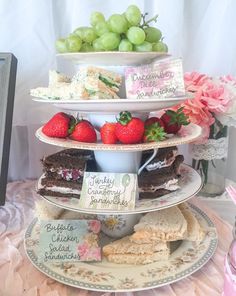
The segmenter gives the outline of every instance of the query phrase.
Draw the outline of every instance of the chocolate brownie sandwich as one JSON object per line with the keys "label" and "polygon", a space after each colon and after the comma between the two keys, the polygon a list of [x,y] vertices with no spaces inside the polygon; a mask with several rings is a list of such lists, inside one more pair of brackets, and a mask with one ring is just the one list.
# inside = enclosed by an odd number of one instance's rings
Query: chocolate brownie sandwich
{"label": "chocolate brownie sandwich", "polygon": [[72,182],[64,180],[60,180],[51,178],[44,175],[41,179],[41,181],[39,185],[38,184],[38,188],[37,192],[42,195],[50,196],[63,197],[69,197],[80,198],[80,196],[82,188],[82,181],[77,182]]}
{"label": "chocolate brownie sandwich", "polygon": [[72,149],[66,149],[51,155],[47,156],[42,159],[43,170],[47,177],[50,177],[54,179],[65,180],[70,181],[74,181],[76,182],[83,177],[84,171],[87,164],[88,160],[93,160],[93,152],[88,150]]}
{"label": "chocolate brownie sandwich", "polygon": [[[162,148],[158,149],[157,155],[156,155],[152,161],[148,163],[148,165],[144,168],[148,171],[157,170],[166,167],[170,166],[173,163],[175,159],[178,154],[178,148],[175,146],[171,147]],[[142,157],[142,163],[145,163],[147,159],[149,159],[153,153],[153,150],[147,150],[149,151],[144,151]]]}
{"label": "chocolate brownie sandwich", "polygon": [[96,171],[95,163],[94,161],[93,152],[87,150],[73,149],[66,149],[51,155],[47,156],[42,159],[43,169],[44,174],[38,187],[38,193],[44,195],[63,197],[70,197],[79,198],[82,187],[83,177],[85,170]]}
{"label": "chocolate brownie sandwich", "polygon": [[[145,170],[138,176],[139,194],[139,199],[151,199],[159,197],[169,193],[175,191],[180,188],[178,183],[180,176],[180,165],[184,162],[184,157],[181,155],[177,155],[177,147],[170,147],[166,148],[159,149],[157,156],[152,160],[149,167],[147,166]],[[144,162],[147,156],[144,156]]]}

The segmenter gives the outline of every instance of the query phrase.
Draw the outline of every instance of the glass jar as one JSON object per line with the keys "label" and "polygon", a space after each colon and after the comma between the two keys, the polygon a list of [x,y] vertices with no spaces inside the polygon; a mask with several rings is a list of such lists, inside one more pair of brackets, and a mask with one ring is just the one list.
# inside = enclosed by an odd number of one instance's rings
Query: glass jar
{"label": "glass jar", "polygon": [[228,130],[227,126],[223,126],[216,118],[216,122],[210,127],[210,136],[206,143],[202,144],[193,144],[191,147],[191,153],[193,160],[192,165],[200,174],[202,178],[203,184],[200,194],[204,196],[214,197],[222,194],[225,190],[225,178],[227,161],[228,149]]}

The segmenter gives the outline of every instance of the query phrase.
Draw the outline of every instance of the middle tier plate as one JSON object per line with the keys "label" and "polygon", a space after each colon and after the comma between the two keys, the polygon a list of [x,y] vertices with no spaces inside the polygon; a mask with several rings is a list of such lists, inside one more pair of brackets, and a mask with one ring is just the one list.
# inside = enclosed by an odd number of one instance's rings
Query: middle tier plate
{"label": "middle tier plate", "polygon": [[[180,170],[181,176],[179,182],[180,189],[172,193],[163,196],[156,199],[148,200],[138,200],[136,203],[136,207],[132,210],[126,211],[122,211],[89,209],[81,208],[79,204],[79,200],[74,198],[57,197],[49,196],[41,196],[46,200],[51,203],[59,207],[66,209],[83,213],[94,214],[133,214],[149,212],[159,210],[173,206],[183,202],[196,195],[200,190],[202,186],[202,180],[200,174],[191,167],[185,164],[182,164]],[[38,186],[40,185],[41,177],[38,182]]]}
{"label": "middle tier plate", "polygon": [[47,136],[43,134],[42,129],[43,128],[39,128],[36,132],[36,136],[39,140],[48,144],[66,148],[84,149],[89,150],[106,151],[129,152],[142,151],[167,147],[175,146],[192,142],[200,136],[202,130],[200,126],[199,126],[192,123],[187,126],[182,126],[180,135],[175,135],[162,141],[158,142],[145,143],[137,144],[104,144],[100,142],[94,143],[87,143],[75,141],[70,139],[52,138]]}

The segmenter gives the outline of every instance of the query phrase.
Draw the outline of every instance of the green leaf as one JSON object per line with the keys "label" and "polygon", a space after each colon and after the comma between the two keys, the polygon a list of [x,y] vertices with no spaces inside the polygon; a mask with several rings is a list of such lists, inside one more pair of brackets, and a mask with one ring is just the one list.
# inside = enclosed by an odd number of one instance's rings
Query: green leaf
{"label": "green leaf", "polygon": [[123,112],[120,112],[118,120],[119,123],[123,125],[127,125],[132,119],[132,116],[130,112],[126,111],[121,111]]}
{"label": "green leaf", "polygon": [[181,113],[184,109],[184,105],[183,107],[180,107],[177,111],[177,113]]}
{"label": "green leaf", "polygon": [[144,133],[148,141],[150,142],[155,141],[153,142],[158,142],[164,140],[166,137],[166,131],[165,133],[164,128],[159,125],[159,123],[154,123],[149,126],[145,128],[145,132]]}

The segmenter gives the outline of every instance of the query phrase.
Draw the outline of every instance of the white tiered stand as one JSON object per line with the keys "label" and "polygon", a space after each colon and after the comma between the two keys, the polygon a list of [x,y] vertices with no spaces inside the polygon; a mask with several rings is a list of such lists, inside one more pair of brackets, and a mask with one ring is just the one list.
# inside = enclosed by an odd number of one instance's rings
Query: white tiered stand
{"label": "white tiered stand", "polygon": [[[134,291],[139,291],[162,286],[184,278],[202,267],[214,253],[217,243],[216,229],[210,219],[197,207],[190,205],[194,213],[199,219],[208,232],[203,242],[199,245],[185,241],[176,244],[168,262],[157,262],[145,265],[137,266],[109,263],[104,259],[98,263],[88,263],[84,262],[72,263],[39,263],[38,258],[38,251],[39,223],[37,219],[32,222],[25,235],[25,246],[27,255],[33,264],[42,272],[54,279],[68,285],[84,289],[109,292]],[[66,148],[89,149],[94,151],[96,161],[100,171],[105,172],[140,173],[142,169],[140,166],[142,151],[153,149],[153,158],[156,154],[158,148],[190,143],[201,135],[201,127],[191,124],[183,128],[182,135],[169,138],[162,142],[131,145],[105,145],[100,142],[92,144],[78,142],[66,139],[55,139],[45,136],[40,129],[35,134],[42,142]],[[44,98],[35,98],[34,100],[54,105],[63,109],[87,113],[93,124],[97,127],[101,126],[106,120],[114,120],[118,113],[125,110],[132,111],[141,118],[146,118],[151,111],[155,111],[178,104],[186,98],[181,96],[180,98],[158,99],[153,98],[141,101],[134,101],[127,99],[104,101],[51,101]],[[139,215],[143,213],[158,210],[176,205],[194,196],[201,188],[202,183],[199,174],[192,168],[186,165],[182,165],[181,170],[182,177],[181,181],[181,189],[175,192],[154,200],[138,201],[134,210],[128,212],[97,210],[80,208],[78,200],[46,196],[42,198],[55,205],[67,209],[84,213],[106,215],[116,215],[123,228],[127,215]],[[88,53],[66,54],[61,56],[78,64],[89,63],[98,64],[104,67],[117,67],[134,64],[145,64],[156,58],[163,58],[164,54],[152,53],[113,53]],[[104,235],[101,240],[102,245],[110,239]]]}

